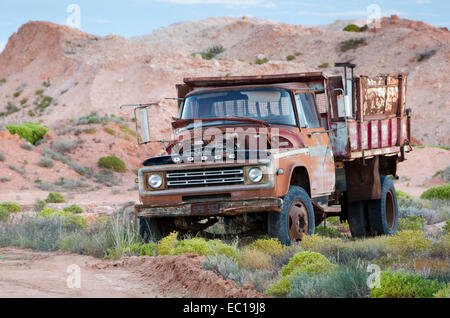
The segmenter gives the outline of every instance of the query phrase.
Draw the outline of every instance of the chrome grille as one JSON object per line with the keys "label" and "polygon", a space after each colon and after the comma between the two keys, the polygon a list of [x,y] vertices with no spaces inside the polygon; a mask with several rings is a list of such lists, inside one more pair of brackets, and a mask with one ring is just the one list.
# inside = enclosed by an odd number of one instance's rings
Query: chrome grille
{"label": "chrome grille", "polygon": [[204,169],[181,171],[166,172],[167,186],[169,189],[189,187],[201,187],[227,185],[244,184],[244,171],[242,167],[235,167],[231,168],[218,168]]}

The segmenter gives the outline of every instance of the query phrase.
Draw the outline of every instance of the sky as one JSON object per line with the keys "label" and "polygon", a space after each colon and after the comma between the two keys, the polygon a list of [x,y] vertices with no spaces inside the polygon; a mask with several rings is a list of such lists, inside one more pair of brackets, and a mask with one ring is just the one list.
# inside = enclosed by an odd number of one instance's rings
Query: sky
{"label": "sky", "polygon": [[79,28],[83,31],[99,36],[113,34],[129,37],[146,34],[158,28],[182,21],[199,20],[217,16],[225,16],[238,17],[247,16],[309,26],[332,23],[336,20],[363,19],[379,16],[388,16],[395,14],[402,18],[424,21],[436,26],[450,28],[450,0],[320,0],[168,0],[129,0],[123,1],[103,0],[0,0],[0,53],[12,33],[16,32],[21,25],[31,20],[43,20]]}

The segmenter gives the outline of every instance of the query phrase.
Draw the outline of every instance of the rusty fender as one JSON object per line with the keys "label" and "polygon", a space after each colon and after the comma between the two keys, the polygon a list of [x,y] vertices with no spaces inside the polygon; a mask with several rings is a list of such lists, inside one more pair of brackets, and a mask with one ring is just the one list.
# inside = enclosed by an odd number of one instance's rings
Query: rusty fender
{"label": "rusty fender", "polygon": [[279,198],[266,198],[264,199],[250,199],[242,200],[220,201],[213,201],[198,203],[183,203],[175,205],[153,206],[143,205],[143,204],[135,206],[136,215],[139,217],[166,217],[187,216],[230,215],[234,215],[246,213],[263,212],[281,212],[283,200]]}

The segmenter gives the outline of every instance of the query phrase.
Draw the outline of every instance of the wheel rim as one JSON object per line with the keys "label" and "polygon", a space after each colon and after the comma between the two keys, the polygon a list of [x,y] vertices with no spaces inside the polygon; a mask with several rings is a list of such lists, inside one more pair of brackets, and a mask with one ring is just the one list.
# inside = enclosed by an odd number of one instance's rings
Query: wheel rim
{"label": "wheel rim", "polygon": [[389,230],[392,230],[395,226],[396,210],[395,205],[395,201],[394,196],[391,190],[390,190],[386,193],[385,208],[386,220]]}
{"label": "wheel rim", "polygon": [[304,205],[302,201],[294,201],[291,205],[288,214],[288,220],[287,224],[289,237],[292,242],[298,241],[302,240],[303,236],[308,234],[309,225],[309,221],[307,209],[305,205]]}

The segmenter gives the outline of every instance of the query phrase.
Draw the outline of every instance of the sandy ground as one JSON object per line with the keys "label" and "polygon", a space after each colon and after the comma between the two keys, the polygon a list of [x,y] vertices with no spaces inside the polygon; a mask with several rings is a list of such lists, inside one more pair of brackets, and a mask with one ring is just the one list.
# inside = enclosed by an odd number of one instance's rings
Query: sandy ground
{"label": "sandy ground", "polygon": [[[249,286],[237,287],[234,282],[224,280],[213,272],[202,269],[201,264],[205,257],[188,254],[171,257],[137,257],[123,258],[117,261],[98,259],[93,257],[62,252],[41,252],[15,247],[0,248],[0,297],[23,297],[28,298],[37,297],[90,298],[101,297],[114,298],[167,297],[171,298],[188,297],[264,297]],[[73,268],[79,268],[79,288],[77,288],[76,272]]]}

